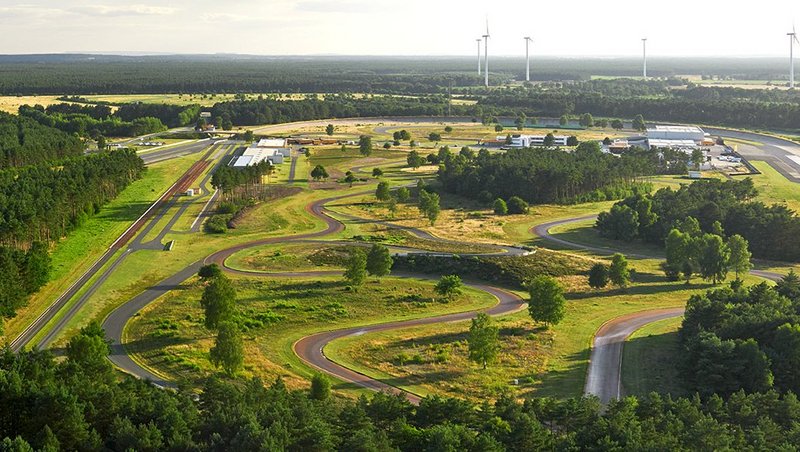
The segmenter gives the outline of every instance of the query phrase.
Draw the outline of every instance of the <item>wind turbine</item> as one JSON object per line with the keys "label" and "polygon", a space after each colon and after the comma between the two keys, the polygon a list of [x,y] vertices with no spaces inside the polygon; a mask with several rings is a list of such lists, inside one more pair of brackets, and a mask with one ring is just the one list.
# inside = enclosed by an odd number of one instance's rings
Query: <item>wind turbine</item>
{"label": "wind turbine", "polygon": [[794,89],[794,69],[793,46],[796,41],[799,45],[800,43],[796,35],[795,28],[793,24],[793,29],[791,33],[787,33],[787,36],[789,36],[790,44],[790,61],[789,88]]}
{"label": "wind turbine", "polygon": [[529,45],[532,41],[531,37],[526,36],[524,38],[526,46],[526,81],[530,83],[530,64],[529,49]]}
{"label": "wind turbine", "polygon": [[489,33],[488,18],[487,16],[486,23],[486,34],[482,36],[484,40],[484,54],[485,62],[484,66],[485,74],[485,86],[488,87],[489,85],[489,64],[488,43],[490,35]]}
{"label": "wind turbine", "polygon": [[479,77],[481,74],[481,43],[482,39],[478,38],[480,39],[476,39],[477,45],[477,54],[478,72]]}
{"label": "wind turbine", "polygon": [[643,50],[643,78],[647,80],[647,59],[646,46],[647,38],[642,38]]}

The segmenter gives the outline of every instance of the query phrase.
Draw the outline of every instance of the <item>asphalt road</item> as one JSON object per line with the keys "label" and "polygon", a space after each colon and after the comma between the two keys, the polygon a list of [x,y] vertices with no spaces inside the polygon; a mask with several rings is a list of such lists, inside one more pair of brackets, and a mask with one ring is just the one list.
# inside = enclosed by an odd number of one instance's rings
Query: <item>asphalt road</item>
{"label": "asphalt road", "polygon": [[737,139],[760,143],[762,145],[756,146],[745,144],[736,144],[737,151],[744,158],[751,161],[762,161],[766,162],[789,180],[800,183],[800,144],[789,140],[756,133],[714,128],[703,128],[706,132],[726,138]]}
{"label": "asphalt road", "polygon": [[[127,230],[102,254],[100,258],[64,292],[33,322],[18,336],[10,344],[11,350],[18,351],[31,342],[45,326],[57,319],[56,322],[46,335],[35,345],[40,348],[45,347],[56,337],[96,291],[132,252],[142,249],[162,249],[163,245],[160,241],[190,205],[186,201],[162,233],[153,241],[143,243],[143,239],[166,213],[178,202],[178,198],[166,199],[173,185],[133,224],[144,222],[143,227],[132,240],[123,253],[114,258],[118,251],[126,244],[123,238],[128,234]],[[192,152],[207,151],[207,158],[213,151],[209,143],[191,147]],[[73,298],[88,284],[88,288],[80,296],[63,314],[59,316]],[[200,184],[206,189],[210,178],[210,172]],[[151,217],[147,215],[155,209]],[[100,273],[99,277],[92,281]]]}
{"label": "asphalt road", "polygon": [[[644,311],[622,316],[608,321],[596,332],[593,340],[584,393],[597,396],[604,405],[624,394],[621,378],[621,372],[624,344],[630,335],[647,324],[664,319],[682,316],[685,311],[684,307],[669,309]],[[537,236],[569,248],[589,251],[603,255],[614,254],[615,250],[607,248],[574,243],[552,235],[549,231],[556,227],[595,219],[596,215],[578,217],[554,221],[534,226],[530,231]],[[772,280],[780,279],[783,275],[774,272],[751,270],[753,275]],[[626,255],[646,259],[662,259],[662,256],[635,254]]]}
{"label": "asphalt road", "polygon": [[[280,242],[310,240],[340,231],[345,226],[325,213],[324,205],[340,197],[318,201],[306,207],[312,214],[325,222],[326,226],[322,231],[288,237],[278,237],[251,242],[214,253],[202,262],[196,262],[138,295],[111,313],[102,324],[112,342],[112,354],[110,358],[120,369],[163,386],[170,386],[169,382],[141,367],[127,355],[123,341],[123,332],[126,322],[145,306],[166,293],[177,288],[196,273],[202,264],[214,262],[222,265],[228,272],[243,273],[224,267],[225,260],[235,252],[251,247]],[[607,322],[598,332],[593,347],[586,391],[607,401],[619,396],[621,392],[619,372],[624,341],[633,331],[653,321],[681,315],[682,309],[637,313]],[[349,335],[443,322],[467,320],[476,312],[467,312],[458,314],[327,332],[306,337],[297,342],[294,348],[299,357],[312,366],[336,376],[344,381],[375,390],[398,390],[386,383],[375,381],[332,362],[324,356],[324,346],[332,340]],[[796,149],[794,143],[756,134],[723,130],[718,133],[725,137],[737,138],[765,143],[756,150],[764,160],[769,162],[790,179],[800,182],[800,161],[790,158]],[[146,164],[204,151],[212,144],[211,139],[177,146],[142,154]],[[488,311],[493,316],[508,313],[522,308],[525,304],[520,298],[504,290],[481,284],[473,286],[494,295],[500,302]],[[615,250],[573,243],[550,235],[549,230],[554,226],[594,218],[588,216],[540,225],[533,229],[536,234],[564,246],[608,254]],[[432,123],[464,121],[464,118],[379,118],[381,122],[399,121],[404,122],[414,121]],[[409,228],[416,236],[432,240],[441,240],[425,232]],[[264,132],[295,126],[300,124],[284,124],[263,128]],[[507,247],[501,251],[508,254],[521,254],[527,252],[518,248]],[[774,273],[753,271],[756,275],[773,279],[781,276]],[[73,285],[77,292],[91,278],[90,274],[86,279],[82,278]],[[323,126],[330,122],[342,124],[355,120],[317,121]],[[283,274],[283,276],[308,276],[325,272]],[[759,159],[754,152],[752,157],[745,153],[749,150],[740,148],[740,152],[747,158]],[[290,180],[294,179],[295,158],[292,163]],[[410,400],[418,401],[418,395],[407,394]],[[368,118],[357,118],[359,122],[375,122]],[[56,313],[49,310],[43,315],[52,317]],[[398,227],[390,223],[379,222],[390,227]],[[428,277],[423,275],[406,275],[410,277]],[[276,278],[276,274],[259,274]],[[654,257],[634,255],[634,257]]]}

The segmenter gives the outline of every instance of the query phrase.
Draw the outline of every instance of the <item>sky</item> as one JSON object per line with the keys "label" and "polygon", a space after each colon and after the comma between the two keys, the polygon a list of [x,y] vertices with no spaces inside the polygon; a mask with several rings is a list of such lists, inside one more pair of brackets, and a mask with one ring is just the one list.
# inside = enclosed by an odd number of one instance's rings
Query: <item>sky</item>
{"label": "sky", "polygon": [[230,53],[265,55],[472,55],[477,53],[475,39],[484,34],[487,15],[490,28],[490,55],[524,55],[524,35],[533,37],[531,55],[558,56],[640,56],[642,36],[648,38],[648,56],[788,56],[788,36],[794,17],[800,18],[800,1],[764,0],[756,3],[713,0],[676,0],[658,2],[623,0],[509,0],[502,2],[466,0],[179,0],[162,1],[148,0],[32,0],[26,1],[0,0],[0,54],[91,52],[191,53],[196,54]]}

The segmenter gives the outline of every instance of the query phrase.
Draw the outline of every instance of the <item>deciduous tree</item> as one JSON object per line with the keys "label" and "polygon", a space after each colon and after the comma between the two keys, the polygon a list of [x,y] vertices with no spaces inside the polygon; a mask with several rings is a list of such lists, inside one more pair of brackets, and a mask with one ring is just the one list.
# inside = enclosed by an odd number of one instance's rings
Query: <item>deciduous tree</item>
{"label": "deciduous tree", "polygon": [[214,346],[210,349],[210,360],[215,367],[221,367],[227,376],[234,376],[242,367],[244,359],[243,343],[239,326],[235,322],[229,321],[224,321],[219,324],[218,331]]}
{"label": "deciduous tree", "polygon": [[379,278],[387,275],[390,273],[393,263],[393,259],[387,247],[380,244],[373,244],[367,256],[366,269],[369,274]]}
{"label": "deciduous tree", "polygon": [[448,299],[460,293],[463,284],[459,275],[446,275],[441,277],[435,286],[434,291],[438,294]]}
{"label": "deciduous tree", "polygon": [[469,359],[480,364],[486,369],[487,365],[495,360],[500,349],[498,337],[499,333],[499,329],[493,325],[490,317],[484,313],[478,313],[472,321],[469,331],[468,341],[469,353]]}
{"label": "deciduous tree", "polygon": [[355,249],[351,253],[346,263],[346,269],[344,275],[345,280],[352,286],[359,286],[363,284],[367,276],[367,257],[363,250]]}
{"label": "deciduous tree", "polygon": [[529,286],[530,300],[528,304],[529,314],[534,321],[543,323],[548,326],[558,324],[565,317],[565,310],[566,300],[564,296],[562,286],[553,278],[548,276],[540,275],[532,280]]}
{"label": "deciduous tree", "polygon": [[235,314],[236,306],[236,291],[229,279],[222,274],[212,279],[205,288],[200,302],[205,314],[204,321],[205,326],[210,329],[214,329],[218,327],[220,323],[232,320]]}

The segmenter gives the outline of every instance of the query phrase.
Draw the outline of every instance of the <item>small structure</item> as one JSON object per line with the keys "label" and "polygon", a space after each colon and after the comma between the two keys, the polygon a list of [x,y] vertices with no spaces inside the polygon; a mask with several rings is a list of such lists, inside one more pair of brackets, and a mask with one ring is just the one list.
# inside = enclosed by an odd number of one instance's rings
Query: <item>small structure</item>
{"label": "small structure", "polygon": [[195,190],[192,188],[190,188],[186,190],[185,195],[191,197],[195,195]]}
{"label": "small structure", "polygon": [[701,179],[702,177],[702,175],[700,171],[688,171],[688,177],[691,179]]}
{"label": "small structure", "polygon": [[[546,135],[529,135],[515,134],[511,136],[511,141],[508,145],[508,147],[515,148],[523,148],[539,146],[543,146]],[[553,145],[558,146],[566,146],[568,137],[561,135],[556,135],[554,139]],[[506,137],[497,136],[498,141],[502,140],[506,142]]]}

